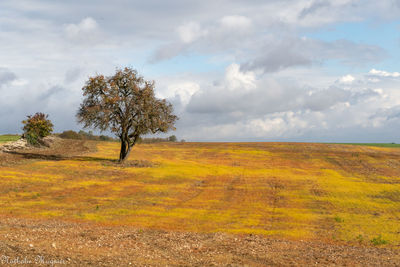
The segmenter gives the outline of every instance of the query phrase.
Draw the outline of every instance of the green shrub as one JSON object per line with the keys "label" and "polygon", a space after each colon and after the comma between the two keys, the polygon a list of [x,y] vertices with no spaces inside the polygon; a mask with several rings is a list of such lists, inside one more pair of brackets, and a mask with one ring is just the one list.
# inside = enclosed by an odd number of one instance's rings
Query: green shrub
{"label": "green shrub", "polygon": [[336,222],[340,223],[344,222],[344,219],[338,216],[335,216],[334,219]]}
{"label": "green shrub", "polygon": [[38,136],[34,133],[28,133],[24,134],[24,136],[29,144],[34,145],[34,146],[39,145],[39,140]]}
{"label": "green shrub", "polygon": [[172,142],[176,142],[177,141],[177,137],[174,135],[172,135],[168,137],[168,141]]}
{"label": "green shrub", "polygon": [[53,130],[53,126],[52,122],[48,119],[48,115],[39,112],[32,116],[28,115],[26,120],[22,121],[24,125],[23,129],[24,133],[23,137],[24,136],[30,144],[35,145],[37,145],[41,143],[41,139],[51,134]]}
{"label": "green shrub", "polygon": [[388,242],[388,241],[383,239],[381,235],[379,235],[379,236],[372,239],[371,238],[371,243],[374,245],[380,245],[387,244]]}
{"label": "green shrub", "polygon": [[72,130],[67,130],[69,131],[65,131],[59,135],[60,138],[67,139],[83,139],[81,135],[76,132]]}

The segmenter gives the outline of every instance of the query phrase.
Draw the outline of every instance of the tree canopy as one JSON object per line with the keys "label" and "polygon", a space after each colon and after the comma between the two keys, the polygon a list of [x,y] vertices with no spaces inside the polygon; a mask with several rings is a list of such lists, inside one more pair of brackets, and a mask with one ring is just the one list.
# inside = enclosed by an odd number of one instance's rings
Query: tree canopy
{"label": "tree canopy", "polygon": [[166,132],[174,128],[174,124],[178,118],[173,113],[173,106],[164,99],[158,99],[155,97],[154,90],[155,85],[154,81],[145,81],[143,77],[138,75],[137,71],[131,68],[125,68],[123,69],[118,69],[114,75],[108,77],[101,75],[90,77],[83,88],[84,99],[77,114],[78,121],[84,124],[84,127],[91,127],[103,131],[110,130],[118,136],[121,142],[120,163],[125,160],[141,135],[150,134],[154,134],[160,132]]}

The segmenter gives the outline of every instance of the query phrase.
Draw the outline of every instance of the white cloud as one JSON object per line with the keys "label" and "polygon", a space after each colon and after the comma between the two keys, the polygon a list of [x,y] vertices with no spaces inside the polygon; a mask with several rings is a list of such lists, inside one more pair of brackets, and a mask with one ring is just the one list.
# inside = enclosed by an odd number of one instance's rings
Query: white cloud
{"label": "white cloud", "polygon": [[155,63],[159,61],[170,59],[181,54],[186,54],[196,52],[207,54],[225,52],[231,50],[235,50],[255,38],[251,20],[244,16],[236,16],[223,16],[222,18],[211,21],[207,23],[202,23],[191,21],[179,26],[175,29],[178,38],[160,46],[153,54],[151,57],[150,62]]}
{"label": "white cloud", "polygon": [[225,76],[225,80],[227,85],[227,88],[233,90],[239,89],[243,90],[248,90],[256,88],[255,79],[256,81],[255,74],[255,73],[251,71],[244,72],[240,71],[240,65],[233,63],[226,68]]}
{"label": "white cloud", "polygon": [[97,41],[100,33],[99,28],[97,23],[93,18],[89,17],[83,19],[80,23],[76,24],[69,24],[65,25],[64,30],[67,38],[73,41],[88,43],[86,42],[92,43]]}
{"label": "white cloud", "polygon": [[398,72],[389,72],[380,70],[372,69],[369,71],[370,76],[371,75],[381,77],[391,77],[395,78],[400,77],[400,73]]}
{"label": "white cloud", "polygon": [[182,25],[177,28],[177,31],[181,40],[185,43],[190,43],[207,34],[207,30],[203,30],[198,22],[189,22],[187,23]]}
{"label": "white cloud", "polygon": [[251,133],[260,138],[272,138],[276,136],[289,136],[298,135],[301,131],[309,126],[307,122],[293,112],[289,111],[290,112],[285,112],[277,113],[265,116],[261,118],[250,120],[246,127],[249,135]]}
{"label": "white cloud", "polygon": [[376,78],[368,78],[368,81],[374,83],[376,83],[380,81],[380,79]]}
{"label": "white cloud", "polygon": [[192,21],[178,26],[176,30],[181,41],[186,44],[191,43],[197,40],[202,37],[206,37],[207,35],[212,36],[216,34],[223,34],[223,32],[229,31],[229,32],[233,31],[237,33],[241,31],[247,30],[253,25],[250,19],[244,16],[234,15],[229,16],[225,16],[220,19],[219,22],[220,25],[212,25],[207,28],[201,27],[200,23]]}
{"label": "white cloud", "polygon": [[231,28],[235,30],[245,30],[251,27],[252,25],[252,23],[250,19],[244,16],[234,15],[230,15],[232,16],[225,16],[221,18],[220,22],[222,26],[227,28]]}
{"label": "white cloud", "polygon": [[187,105],[191,98],[193,94],[194,94],[200,90],[200,85],[195,82],[185,81],[182,82],[174,83],[168,85],[167,87],[167,91],[165,95],[162,96],[165,98],[171,98],[175,96],[179,97],[181,102],[183,105]]}
{"label": "white cloud", "polygon": [[355,80],[355,79],[352,75],[348,74],[349,75],[342,76],[339,80],[340,83],[346,84],[350,84],[354,82]]}
{"label": "white cloud", "polygon": [[28,84],[29,82],[27,80],[23,79],[17,79],[11,82],[12,87],[13,86],[23,86]]}

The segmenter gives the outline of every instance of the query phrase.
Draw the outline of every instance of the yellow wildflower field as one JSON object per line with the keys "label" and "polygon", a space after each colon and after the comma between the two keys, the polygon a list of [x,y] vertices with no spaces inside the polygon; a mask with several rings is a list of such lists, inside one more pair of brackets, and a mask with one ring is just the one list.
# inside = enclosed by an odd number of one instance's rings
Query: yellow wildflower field
{"label": "yellow wildflower field", "polygon": [[121,167],[113,161],[119,154],[119,144],[112,142],[97,142],[97,151],[81,156],[36,158],[0,167],[0,215],[6,216],[43,218],[56,217],[63,220],[88,221],[109,225],[129,225],[142,228],[202,232],[219,232],[257,234],[282,238],[338,240],[367,244],[379,244],[400,245],[400,149],[390,148],[329,144],[293,143],[170,143],[142,144],[135,146],[126,165]]}

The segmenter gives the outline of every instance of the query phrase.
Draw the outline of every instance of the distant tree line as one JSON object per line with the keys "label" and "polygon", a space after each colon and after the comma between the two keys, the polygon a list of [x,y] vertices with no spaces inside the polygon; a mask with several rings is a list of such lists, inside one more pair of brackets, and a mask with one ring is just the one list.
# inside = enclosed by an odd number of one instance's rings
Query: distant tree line
{"label": "distant tree line", "polygon": [[117,139],[104,135],[94,135],[92,131],[86,132],[82,130],[81,130],[78,132],[76,132],[72,130],[68,130],[57,135],[61,138],[66,139],[86,140],[105,141],[118,141]]}
{"label": "distant tree line", "polygon": [[[153,138],[142,138],[142,137],[138,139],[137,143],[147,144],[152,143],[169,142],[177,142],[178,140],[176,136],[175,135],[171,135],[171,136],[164,138],[157,137]],[[181,140],[181,142],[184,142],[184,140]]]}
{"label": "distant tree line", "polygon": [[[102,141],[117,142],[120,140],[109,136],[103,135],[94,135],[92,131],[88,131],[88,132],[81,130],[78,132],[76,132],[72,130],[68,130],[57,135],[61,138],[65,139],[86,140]],[[171,136],[164,138],[157,137],[155,138],[139,138],[137,142],[140,143],[147,144],[151,143],[170,142],[176,142],[178,141],[176,136],[175,135],[171,135]],[[180,140],[183,141],[185,140]]]}

